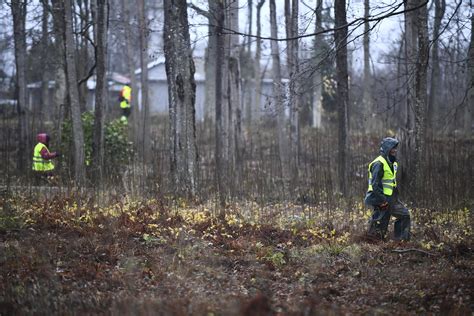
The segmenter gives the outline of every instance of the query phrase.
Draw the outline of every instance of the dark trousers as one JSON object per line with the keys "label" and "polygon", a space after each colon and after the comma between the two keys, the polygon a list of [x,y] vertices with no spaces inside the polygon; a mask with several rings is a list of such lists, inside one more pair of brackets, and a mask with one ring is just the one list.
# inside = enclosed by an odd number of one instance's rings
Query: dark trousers
{"label": "dark trousers", "polygon": [[391,216],[395,217],[394,230],[394,240],[410,240],[410,232],[411,222],[409,210],[399,201],[393,203],[389,203],[389,208],[386,210],[382,210],[376,206],[373,211],[372,217],[369,222],[369,227],[368,234],[377,238],[384,239],[386,234]]}
{"label": "dark trousers", "polygon": [[131,109],[129,108],[122,108],[122,116],[126,117],[127,118],[129,117],[131,113]]}
{"label": "dark trousers", "polygon": [[34,185],[39,186],[47,185],[49,184],[49,180],[53,175],[53,173],[48,171],[35,171],[33,172],[34,182],[33,180]]}

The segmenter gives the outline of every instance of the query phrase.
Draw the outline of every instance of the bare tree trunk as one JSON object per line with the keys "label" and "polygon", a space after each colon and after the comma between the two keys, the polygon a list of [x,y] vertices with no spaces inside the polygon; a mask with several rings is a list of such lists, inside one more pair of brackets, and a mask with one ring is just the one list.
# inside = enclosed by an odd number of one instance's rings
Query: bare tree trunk
{"label": "bare tree trunk", "polygon": [[108,0],[95,0],[93,7],[96,10],[91,13],[93,14],[96,52],[96,94],[94,125],[94,129],[92,153],[93,168],[97,177],[94,177],[97,184],[101,184],[103,176],[102,172],[103,168],[104,150],[104,125],[105,115],[104,111],[107,100],[107,78],[106,74],[107,54],[107,38],[108,16]]}
{"label": "bare tree trunk", "polygon": [[128,74],[130,81],[130,85],[132,92],[130,103],[132,114],[130,118],[130,121],[132,125],[132,136],[134,141],[134,145],[137,146],[139,145],[141,140],[139,128],[140,124],[140,113],[137,100],[138,93],[137,82],[135,74],[135,70],[134,57],[136,53],[133,48],[131,24],[132,22],[130,14],[130,2],[126,0],[122,0],[123,20],[125,40],[124,42],[125,48],[127,68]]}
{"label": "bare tree trunk", "polygon": [[139,29],[140,55],[141,79],[141,96],[142,118],[142,127],[143,129],[141,134],[142,140],[141,152],[143,161],[143,167],[145,168],[149,161],[151,153],[150,152],[150,118],[149,116],[148,83],[148,25],[146,20],[145,7],[145,0],[139,0],[138,3]]}
{"label": "bare tree trunk", "polygon": [[[284,188],[284,192],[287,193],[289,188],[288,185],[288,181],[290,177],[289,170],[289,157],[287,137],[287,123],[286,121],[284,104],[282,98],[282,81],[279,49],[277,40],[272,40],[271,43],[272,66],[273,80],[273,96],[275,107],[275,111],[277,111],[277,122],[279,150]],[[270,0],[269,4],[270,8],[270,19],[271,37],[274,39],[278,39],[276,17],[276,9],[275,0]]]}
{"label": "bare tree trunk", "polygon": [[[241,173],[241,162],[242,138],[241,118],[242,114],[241,105],[241,83],[239,49],[239,35],[230,35],[229,43],[228,70],[229,111],[228,140],[229,145],[228,147],[229,151],[228,155],[230,164],[228,178],[232,183],[231,189],[235,190],[235,184],[240,183]],[[228,29],[239,30],[239,0],[230,0],[228,6],[227,15]]]}
{"label": "bare tree trunk", "polygon": [[431,136],[436,128],[434,124],[434,118],[437,117],[438,107],[437,101],[439,98],[439,91],[438,93],[440,78],[440,72],[439,49],[439,42],[438,38],[440,34],[440,30],[441,22],[443,18],[445,11],[446,4],[445,0],[435,0],[435,13],[433,29],[432,64],[431,80],[430,84],[429,99],[427,106],[427,133]]}
{"label": "bare tree trunk", "polygon": [[[215,149],[216,169],[215,173],[216,181],[216,187],[219,200],[220,210],[220,216],[225,217],[226,191],[227,193],[224,180],[224,168],[226,168],[226,163],[224,153],[225,148],[224,147],[224,125],[222,112],[223,104],[223,73],[222,71],[223,67],[216,67],[215,82],[215,117],[216,121],[215,130],[215,136],[216,144]],[[221,65],[225,57],[224,47],[225,49],[225,36],[223,33],[223,29],[225,20],[224,13],[224,6],[222,1],[214,0],[209,0],[209,6],[211,15],[215,17],[215,23],[213,27],[213,32],[216,37],[216,57],[215,61],[217,65]]]}
{"label": "bare tree trunk", "polygon": [[[321,48],[323,42],[323,38],[321,34],[315,35],[314,46],[315,57],[314,60],[314,65],[315,69],[313,83],[314,83],[313,96],[312,121],[312,128],[321,128],[322,102],[322,79],[321,70],[322,56],[323,52]],[[323,30],[322,25],[322,8],[323,4],[322,0],[318,0],[315,11],[316,18],[315,29],[315,33],[317,34]]]}
{"label": "bare tree trunk", "polygon": [[79,100],[79,95],[77,82],[77,77],[75,61],[75,46],[72,19],[72,7],[71,0],[65,0],[64,2],[65,39],[66,69],[68,88],[68,92],[71,110],[73,133],[74,155],[74,178],[76,182],[80,184],[84,182],[85,178],[84,159],[84,139]]}
{"label": "bare tree trunk", "polygon": [[474,101],[474,13],[472,13],[472,4],[471,7],[471,33],[469,50],[468,54],[467,71],[467,87],[468,91],[467,98],[465,106],[464,115],[464,132],[467,137],[471,138],[473,130],[473,123]]}
{"label": "bare tree trunk", "polygon": [[[289,135],[290,145],[290,162],[291,174],[297,177],[298,173],[297,173],[299,157],[299,109],[300,105],[299,88],[299,83],[298,79],[299,73],[299,50],[298,39],[287,41],[288,52],[287,55],[288,56],[287,61],[290,79],[289,90],[290,120],[290,131]],[[290,0],[285,0],[286,35],[288,39],[298,36],[298,13],[299,9],[297,0],[292,0],[290,6]]]}
{"label": "bare tree trunk", "polygon": [[336,74],[337,90],[336,90],[338,109],[338,171],[339,189],[345,196],[348,192],[347,187],[348,175],[347,165],[348,147],[348,75],[347,52],[347,40],[348,30],[346,16],[346,4],[345,0],[335,0],[335,20],[336,66]]}
{"label": "bare tree trunk", "polygon": [[65,111],[67,91],[66,69],[65,60],[65,51],[64,32],[65,28],[64,23],[64,2],[59,0],[52,0],[52,11],[54,36],[55,58],[54,57],[55,63],[54,77],[55,85],[53,95],[53,101],[55,114],[54,117],[54,125],[57,135],[58,140],[60,141],[62,137],[62,124],[65,117]]}
{"label": "bare tree trunk", "polygon": [[378,123],[382,121],[379,118],[373,119],[370,117],[375,110],[373,105],[371,92],[372,82],[372,78],[370,68],[370,24],[368,20],[370,13],[370,0],[364,0],[364,18],[366,19],[364,22],[363,50],[364,54],[364,70],[363,93],[363,101],[362,110],[363,123],[371,123],[369,124],[363,124],[373,131],[379,131],[381,126],[382,125]]}
{"label": "bare tree trunk", "polygon": [[[423,155],[425,144],[427,90],[427,74],[429,58],[429,43],[428,34],[427,11],[427,4],[418,9],[418,57],[416,65],[415,84],[415,105],[414,109],[415,115],[415,128],[414,132],[415,136],[414,164],[415,164],[413,175],[414,179],[416,179],[416,187],[417,197],[426,196],[422,194],[424,187],[423,181],[425,181],[424,172],[424,164]],[[420,0],[420,4],[424,0]]]}
{"label": "bare tree trunk", "polygon": [[[407,115],[406,128],[410,136],[408,138],[413,139],[414,121],[415,87],[415,80],[414,78],[416,65],[417,47],[417,33],[418,28],[416,11],[405,12],[405,49],[406,71],[407,81],[406,79],[407,91],[407,102],[406,106]],[[416,6],[418,0],[405,0],[405,9],[409,10]]]}
{"label": "bare tree trunk", "polygon": [[[217,63],[215,62],[216,58],[216,52],[217,48],[216,45],[217,37],[214,26],[216,22],[216,18],[211,14],[209,14],[208,19],[209,23],[208,32],[208,46],[206,50],[205,62],[206,66],[205,73],[206,73],[205,98],[205,125],[210,127],[215,120],[215,116],[216,96],[215,89],[216,79],[215,79]],[[209,0],[209,7],[211,8],[213,0]]]}
{"label": "bare tree trunk", "polygon": [[[244,138],[248,139],[250,135],[250,131],[252,119],[252,113],[254,106],[253,102],[253,97],[254,85],[252,85],[252,75],[251,73],[254,68],[255,64],[247,63],[243,65],[240,65],[246,68],[245,75],[243,81],[242,98],[246,100],[244,101],[243,114],[245,123],[245,127]],[[248,9],[247,14],[248,34],[252,34],[253,12],[253,0],[247,0]],[[252,41],[250,37],[243,38],[246,45],[246,52],[245,57],[250,58],[252,54],[251,49],[252,45]]]}
{"label": "bare tree trunk", "polygon": [[17,167],[20,172],[25,172],[27,167],[27,159],[26,148],[29,142],[28,141],[29,135],[27,126],[28,122],[27,96],[26,67],[26,26],[27,0],[13,0],[11,3],[11,9],[13,17],[15,54],[16,74],[18,91],[17,102],[18,121],[19,125],[18,142],[18,154]]}
{"label": "bare tree trunk", "polygon": [[42,57],[44,62],[43,65],[43,69],[41,77],[41,100],[39,108],[36,112],[35,115],[39,122],[39,129],[43,131],[44,125],[44,112],[50,103],[49,96],[49,80],[50,76],[48,74],[48,63],[45,61],[49,59],[48,58],[49,37],[48,30],[48,0],[43,0],[42,5],[42,28],[41,35]]}
{"label": "bare tree trunk", "polygon": [[262,83],[261,65],[260,67],[261,59],[261,38],[260,40],[261,32],[261,10],[266,0],[259,0],[257,5],[256,22],[256,28],[257,28],[256,32],[257,38],[256,43],[255,66],[255,107],[258,112],[261,108]]}
{"label": "bare tree trunk", "polygon": [[172,148],[171,166],[176,192],[188,196],[194,196],[196,191],[197,156],[195,118],[195,97],[196,85],[194,79],[195,69],[191,51],[186,0],[164,0],[164,49],[166,61],[166,69],[168,85],[170,124],[170,133]]}
{"label": "bare tree trunk", "polygon": [[[87,111],[87,80],[83,80],[89,76],[89,42],[84,35],[75,34],[77,51],[76,49],[76,64],[77,78],[79,83],[78,87],[80,111],[82,113]],[[90,19],[89,8],[89,0],[76,1],[76,3],[79,10],[79,15],[74,14],[72,18],[73,28],[74,30],[74,24],[79,30],[84,30],[89,25],[93,23]],[[74,6],[74,1],[71,2]]]}

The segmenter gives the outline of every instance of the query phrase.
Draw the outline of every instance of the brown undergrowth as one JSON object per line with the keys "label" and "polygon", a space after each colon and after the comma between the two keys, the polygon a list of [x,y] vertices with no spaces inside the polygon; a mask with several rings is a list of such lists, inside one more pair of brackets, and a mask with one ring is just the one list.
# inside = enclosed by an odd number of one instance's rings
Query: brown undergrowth
{"label": "brown undergrowth", "polygon": [[446,211],[413,210],[413,241],[401,244],[393,241],[382,242],[364,239],[363,233],[369,213],[361,205],[350,211],[288,204],[260,205],[249,203],[234,205],[227,211],[225,220],[219,220],[212,205],[192,207],[182,204],[178,207],[157,200],[141,201],[120,200],[101,207],[90,201],[58,197],[46,200],[33,200],[16,196],[3,198],[0,213],[0,315],[33,314],[193,315],[303,315],[336,314],[469,314],[473,312],[473,246],[472,215],[467,209]]}

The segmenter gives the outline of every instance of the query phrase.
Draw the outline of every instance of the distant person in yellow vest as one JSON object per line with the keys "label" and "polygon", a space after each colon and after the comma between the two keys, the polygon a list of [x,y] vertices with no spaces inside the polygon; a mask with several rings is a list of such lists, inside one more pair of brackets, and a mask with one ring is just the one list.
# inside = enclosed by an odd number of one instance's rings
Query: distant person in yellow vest
{"label": "distant person in yellow vest", "polygon": [[394,240],[410,240],[410,229],[411,223],[409,210],[398,200],[397,173],[398,165],[396,157],[399,142],[396,138],[387,137],[382,140],[380,150],[380,155],[369,164],[368,171],[369,180],[367,193],[365,197],[365,203],[373,208],[373,213],[370,221],[368,235],[374,237],[384,239],[387,231],[390,219],[392,216],[396,218],[394,225]]}
{"label": "distant person in yellow vest", "polygon": [[126,122],[127,124],[131,111],[131,92],[132,90],[128,81],[123,87],[121,91],[120,92],[120,107],[122,111],[121,121]]}
{"label": "distant person in yellow vest", "polygon": [[52,159],[59,157],[61,155],[57,152],[50,152],[48,147],[50,138],[48,134],[44,133],[39,133],[36,138],[38,142],[34,149],[33,158],[33,163],[32,168],[38,181],[42,180],[40,179],[46,180],[53,177],[53,170],[56,169]]}

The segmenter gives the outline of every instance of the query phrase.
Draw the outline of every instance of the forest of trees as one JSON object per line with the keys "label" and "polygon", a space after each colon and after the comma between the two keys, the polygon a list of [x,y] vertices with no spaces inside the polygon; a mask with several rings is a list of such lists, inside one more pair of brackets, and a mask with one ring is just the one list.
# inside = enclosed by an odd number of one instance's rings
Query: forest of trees
{"label": "forest of trees", "polygon": [[[2,158],[0,188],[0,315],[58,314],[165,315],[370,315],[388,314],[473,315],[474,228],[473,223],[474,0],[0,0],[0,153]],[[379,170],[381,195],[391,203],[364,205],[364,197],[375,181],[368,164],[380,154],[382,138],[398,138],[398,169],[391,157]],[[392,218],[388,228],[372,235],[367,228]],[[396,236],[403,229],[408,237]]]}
{"label": "forest of trees", "polygon": [[[472,4],[468,1],[408,1],[385,4],[366,0],[355,5],[363,9],[363,14],[354,17],[352,4],[344,1],[304,3],[297,1],[175,1],[137,1],[136,5],[126,1],[24,1],[2,2],[2,22],[12,22],[13,27],[2,29],[2,52],[5,62],[14,54],[14,75],[9,77],[6,62],[3,71],[2,98],[16,100],[15,114],[3,121],[3,152],[10,152],[3,169],[8,176],[26,182],[30,166],[29,153],[37,132],[46,131],[51,134],[54,146],[64,150],[61,171],[63,183],[116,186],[118,180],[133,174],[133,186],[145,193],[159,186],[164,193],[202,199],[217,198],[223,206],[228,199],[255,198],[256,191],[270,199],[320,199],[320,192],[339,192],[344,195],[362,194],[365,185],[355,185],[351,179],[364,171],[364,165],[377,150],[377,142],[386,135],[401,139],[403,167],[402,182],[413,199],[420,200],[443,187],[450,199],[466,199],[473,168],[463,171],[452,185],[447,182],[450,176],[442,171],[433,174],[429,169],[444,169],[448,163],[470,164],[466,157],[453,154],[452,143],[461,153],[472,139],[473,77],[472,56]],[[122,131],[127,141],[122,153],[105,149],[107,122],[113,122],[117,96],[108,92],[108,77],[113,71],[129,78],[133,93],[131,123]],[[161,56],[165,57],[170,115],[150,112],[150,95],[147,65]],[[195,109],[196,90],[194,59],[197,38],[205,38],[205,120],[196,120]],[[379,34],[378,25],[395,17],[404,22],[398,34]],[[373,37],[390,37],[390,49],[383,53],[372,48]],[[93,109],[86,109],[85,101],[90,93],[87,83],[91,77],[96,81]],[[84,131],[80,116],[86,111],[93,111],[92,131]],[[39,82],[39,98],[32,99],[28,84]],[[262,90],[262,80],[272,80],[271,96]],[[352,67],[355,53],[361,55],[361,68]],[[64,123],[70,124],[69,141],[65,143]],[[267,101],[265,114],[260,113],[263,96]],[[112,164],[109,155],[124,156]],[[49,84],[54,84],[51,98],[48,92]],[[262,28],[271,30],[262,36]],[[373,65],[382,61],[383,67]],[[348,19],[348,9],[353,17]]]}

